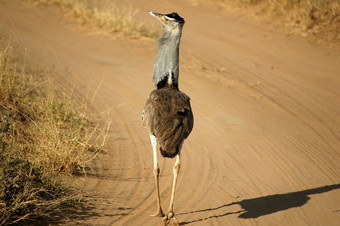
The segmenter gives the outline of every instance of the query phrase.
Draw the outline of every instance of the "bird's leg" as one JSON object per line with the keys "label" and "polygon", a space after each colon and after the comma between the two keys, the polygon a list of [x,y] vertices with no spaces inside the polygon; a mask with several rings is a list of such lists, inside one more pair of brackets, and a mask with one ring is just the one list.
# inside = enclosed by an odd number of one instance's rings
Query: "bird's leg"
{"label": "bird's leg", "polygon": [[173,218],[175,225],[179,225],[178,221],[177,220],[173,211],[173,206],[174,202],[175,192],[177,181],[178,174],[180,169],[180,155],[181,145],[179,149],[179,151],[176,157],[176,160],[173,169],[173,183],[171,199],[169,207],[167,214],[163,219],[164,225],[168,225],[169,224],[171,219]]}
{"label": "bird's leg", "polygon": [[165,216],[162,210],[160,201],[159,184],[159,177],[160,171],[158,163],[157,154],[157,139],[154,135],[150,135],[150,137],[153,149],[154,168],[154,173],[156,185],[156,191],[157,199],[158,209],[156,213],[151,215],[151,216],[158,217],[163,217]]}

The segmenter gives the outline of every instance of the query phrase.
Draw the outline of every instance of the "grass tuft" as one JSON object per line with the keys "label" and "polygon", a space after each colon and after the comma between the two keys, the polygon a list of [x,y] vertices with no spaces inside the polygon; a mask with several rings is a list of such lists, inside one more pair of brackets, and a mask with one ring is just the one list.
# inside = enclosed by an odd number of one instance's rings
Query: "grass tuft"
{"label": "grass tuft", "polygon": [[95,5],[90,5],[90,3],[78,0],[32,0],[36,5],[53,6],[60,8],[75,18],[80,24],[84,25],[88,25],[99,30],[103,30],[113,34],[123,35],[129,37],[136,39],[139,38],[150,38],[154,39],[157,37],[157,33],[151,30],[144,26],[143,22],[139,21],[138,22],[134,19],[138,11],[135,9],[122,9],[117,7],[114,3],[109,1],[105,1],[100,3],[101,7]]}
{"label": "grass tuft", "polygon": [[[27,73],[21,61],[14,57],[12,48],[9,44],[4,47],[0,47],[0,179],[0,225],[22,222],[32,222],[43,219],[53,220],[61,218],[63,205],[70,205],[80,198],[77,191],[61,182],[59,175],[71,175],[75,170],[87,167],[89,163],[102,149],[101,145],[92,144],[93,137],[96,132],[88,119],[75,108],[71,102],[70,97],[63,95],[48,87],[48,76],[37,73]],[[105,139],[100,143],[104,145]]]}
{"label": "grass tuft", "polygon": [[316,35],[320,40],[332,41],[336,42],[340,41],[340,1],[332,0],[211,0],[211,1],[234,7],[256,7],[255,17],[266,20],[270,20],[273,24],[285,27],[288,33],[296,35],[305,36]]}

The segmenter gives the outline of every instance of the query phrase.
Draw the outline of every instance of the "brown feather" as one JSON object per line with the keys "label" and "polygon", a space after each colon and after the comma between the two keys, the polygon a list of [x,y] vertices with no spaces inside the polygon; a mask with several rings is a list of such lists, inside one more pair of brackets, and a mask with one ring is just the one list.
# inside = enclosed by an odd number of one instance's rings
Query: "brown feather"
{"label": "brown feather", "polygon": [[184,93],[180,91],[173,85],[163,87],[165,88],[153,90],[150,94],[146,102],[144,109],[144,116],[143,121],[144,127],[148,129],[150,134],[152,134],[157,137],[159,145],[159,149],[163,157],[167,157],[171,158],[177,155],[180,146],[190,133],[193,127],[193,116],[190,104],[190,98]]}

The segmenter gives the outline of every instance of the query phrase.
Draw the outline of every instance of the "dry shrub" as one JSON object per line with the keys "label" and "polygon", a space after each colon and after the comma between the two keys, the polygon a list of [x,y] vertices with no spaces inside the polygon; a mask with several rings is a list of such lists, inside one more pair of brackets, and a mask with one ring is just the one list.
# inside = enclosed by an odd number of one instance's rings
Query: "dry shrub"
{"label": "dry shrub", "polygon": [[[69,186],[63,185],[59,178],[59,174],[69,175],[76,169],[84,169],[97,154],[101,150],[101,146],[92,144],[94,133],[100,134],[83,115],[79,113],[72,104],[70,98],[55,91],[48,87],[48,76],[37,73],[27,73],[18,59],[12,56],[12,48],[8,45],[0,50],[0,182],[0,224],[5,224],[22,221],[35,220],[41,218],[52,220],[60,216],[55,212],[61,212],[62,206],[73,202],[79,196],[74,194]],[[104,139],[101,144],[105,143]]]}
{"label": "dry shrub", "polygon": [[274,0],[266,1],[266,5],[264,8],[265,12],[269,12],[269,15],[275,15],[283,16],[284,20],[284,23],[289,30],[289,33],[299,34],[303,36],[311,34],[321,34],[326,38],[331,40],[338,39],[338,34],[340,26],[340,2],[331,0],[280,0],[282,1]]}
{"label": "dry shrub", "polygon": [[49,221],[59,220],[58,219],[62,213],[61,209],[65,204],[69,205],[76,201],[80,196],[75,194],[70,188],[64,187],[60,181],[56,177],[52,177],[45,173],[43,166],[38,166],[29,161],[25,155],[19,150],[15,151],[14,147],[4,145],[4,142],[1,142],[0,165],[0,177],[1,181],[0,190],[0,225],[5,224],[11,224],[21,222],[30,222],[38,220],[49,219]]}
{"label": "dry shrub", "polygon": [[[30,0],[39,5],[50,6],[54,6],[58,7],[72,16],[81,24],[86,25],[92,26],[94,28],[106,31],[110,33],[122,34],[128,37],[135,38],[153,38],[157,37],[157,33],[154,31],[152,31],[145,27],[142,21],[138,21],[134,20],[134,19],[138,11],[135,9],[119,8],[112,2],[105,0],[95,4],[91,4],[87,1],[75,0]],[[100,7],[98,7],[100,3]]]}
{"label": "dry shrub", "polygon": [[287,33],[305,36],[310,35],[317,35],[318,38],[330,41],[340,41],[340,1],[332,0],[211,0],[211,1],[225,4],[226,5],[236,7],[256,7],[257,9],[255,15],[258,18],[269,20],[273,24],[286,27]]}

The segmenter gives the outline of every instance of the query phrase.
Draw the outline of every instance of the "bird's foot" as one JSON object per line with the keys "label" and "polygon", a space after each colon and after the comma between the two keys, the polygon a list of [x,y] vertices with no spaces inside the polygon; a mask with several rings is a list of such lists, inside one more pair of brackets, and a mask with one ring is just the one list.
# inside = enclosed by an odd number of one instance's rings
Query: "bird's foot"
{"label": "bird's foot", "polygon": [[163,209],[159,209],[156,213],[150,215],[150,216],[155,217],[164,217],[165,215],[162,210]]}
{"label": "bird's foot", "polygon": [[164,224],[162,225],[167,226],[169,224],[171,219],[175,220],[174,221],[174,225],[177,225],[178,226],[179,224],[176,217],[175,216],[174,212],[170,211],[169,211],[165,217],[163,218],[163,222]]}

